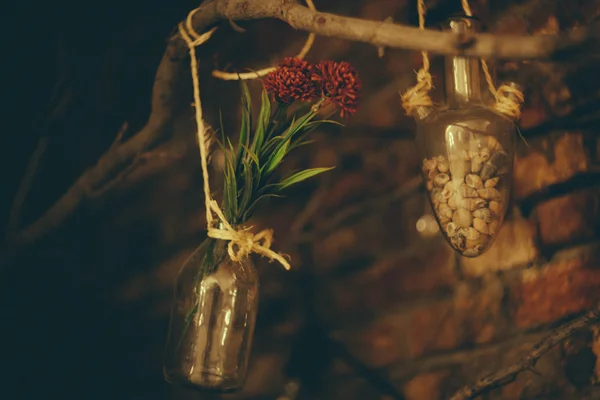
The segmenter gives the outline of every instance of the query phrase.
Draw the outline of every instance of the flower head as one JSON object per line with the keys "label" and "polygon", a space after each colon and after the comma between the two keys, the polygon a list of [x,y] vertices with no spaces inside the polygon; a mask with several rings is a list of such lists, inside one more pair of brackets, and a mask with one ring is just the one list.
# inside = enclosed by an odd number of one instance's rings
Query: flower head
{"label": "flower head", "polygon": [[276,69],[268,74],[263,82],[263,84],[268,93],[277,101],[284,104],[290,104],[296,100],[307,101],[313,100],[316,96],[317,92],[314,83],[311,78],[311,68],[308,62],[298,58],[288,57],[283,60],[283,62],[278,65]]}
{"label": "flower head", "polygon": [[352,115],[356,112],[360,95],[361,83],[357,71],[347,62],[323,61],[313,67],[313,73],[312,78],[317,84],[322,96],[326,98],[329,103],[333,104],[341,110],[340,115],[345,118]]}

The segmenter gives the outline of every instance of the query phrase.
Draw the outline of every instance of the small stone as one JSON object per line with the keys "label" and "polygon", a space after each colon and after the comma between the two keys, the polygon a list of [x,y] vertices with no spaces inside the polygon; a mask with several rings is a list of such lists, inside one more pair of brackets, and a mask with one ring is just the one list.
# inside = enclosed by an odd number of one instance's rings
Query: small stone
{"label": "small stone", "polygon": [[492,213],[497,216],[502,212],[502,205],[500,202],[496,201],[490,201],[489,204],[489,208]]}
{"label": "small stone", "polygon": [[474,199],[470,198],[471,199],[465,199],[465,206],[467,210],[472,211],[482,208],[487,204],[486,200],[479,198]]}
{"label": "small stone", "polygon": [[443,161],[438,161],[438,170],[442,173],[447,173],[449,170],[449,164],[448,160],[444,159]]}
{"label": "small stone", "polygon": [[493,178],[486,180],[484,185],[486,189],[487,188],[495,188],[498,183],[500,178],[498,177],[494,177],[496,178]]}
{"label": "small stone", "polygon": [[491,154],[489,149],[485,148],[480,151],[478,156],[481,161],[484,162],[490,159]]}
{"label": "small stone", "polygon": [[456,210],[458,207],[457,208],[456,196],[453,196],[448,199],[448,205],[452,210]]}
{"label": "small stone", "polygon": [[448,174],[444,173],[439,173],[441,174],[436,175],[434,179],[434,182],[436,186],[442,187],[447,183],[449,182],[450,178]]}
{"label": "small stone", "polygon": [[472,221],[472,217],[471,213],[467,210],[463,208],[459,208],[454,212],[452,220],[457,226],[462,228],[466,228],[470,226]]}
{"label": "small stone", "polygon": [[443,226],[446,224],[450,223],[451,219],[449,218],[443,217],[439,217],[440,224]]}
{"label": "small stone", "polygon": [[476,240],[482,235],[477,230],[472,227],[468,227],[470,228],[465,228],[463,234],[467,240]]}
{"label": "small stone", "polygon": [[487,136],[487,143],[486,143],[488,148],[494,151],[503,151],[503,149],[501,145],[495,137],[491,136]]}
{"label": "small stone", "polygon": [[484,188],[486,189],[481,189],[477,191],[478,195],[482,198],[488,200],[499,200],[501,197],[501,193],[497,190],[494,188]]}
{"label": "small stone", "polygon": [[452,246],[456,249],[460,251],[464,251],[466,247],[465,246],[466,241],[464,237],[459,234],[458,234],[450,238]]}
{"label": "small stone", "polygon": [[449,219],[452,218],[453,214],[453,212],[451,208],[446,204],[440,204],[439,207],[438,211],[440,218],[445,218]]}
{"label": "small stone", "polygon": [[483,208],[476,210],[473,212],[473,216],[476,218],[482,219],[484,222],[489,223],[492,221],[492,212],[487,208]]}
{"label": "small stone", "polygon": [[[479,255],[481,251],[480,250],[479,248],[475,247],[473,248],[468,248],[464,250],[462,254],[467,257],[475,257]],[[480,247],[483,248],[483,246]]]}
{"label": "small stone", "polygon": [[478,231],[484,234],[489,234],[489,230],[488,225],[485,221],[479,218],[475,218],[474,220],[473,218],[473,227]]}
{"label": "small stone", "polygon": [[471,172],[476,173],[478,173],[482,170],[483,162],[477,159],[472,159],[471,162]]}
{"label": "small stone", "polygon": [[470,239],[466,240],[465,245],[466,248],[475,248],[479,247],[480,251],[484,248],[486,247],[489,242],[489,236],[480,234],[480,236],[476,239]]}
{"label": "small stone", "polygon": [[423,162],[423,171],[426,172],[432,171],[436,169],[437,167],[437,161],[434,159],[424,159]]}
{"label": "small stone", "polygon": [[475,198],[480,197],[477,190],[464,184],[460,186],[460,193],[462,197],[467,198]]}
{"label": "small stone", "polygon": [[481,189],[483,186],[483,180],[478,175],[472,174],[470,174],[466,176],[465,181],[468,186],[475,189]]}
{"label": "small stone", "polygon": [[456,235],[458,231],[459,228],[457,227],[455,223],[451,222],[447,224],[446,228],[446,232],[449,237],[452,237]]}
{"label": "small stone", "polygon": [[489,179],[493,177],[497,173],[499,169],[503,168],[507,162],[507,155],[503,153],[494,153],[481,169],[480,176],[484,179]]}
{"label": "small stone", "polygon": [[449,199],[454,193],[454,187],[453,182],[449,181],[451,182],[446,183],[442,192],[442,197],[446,198],[444,199]]}

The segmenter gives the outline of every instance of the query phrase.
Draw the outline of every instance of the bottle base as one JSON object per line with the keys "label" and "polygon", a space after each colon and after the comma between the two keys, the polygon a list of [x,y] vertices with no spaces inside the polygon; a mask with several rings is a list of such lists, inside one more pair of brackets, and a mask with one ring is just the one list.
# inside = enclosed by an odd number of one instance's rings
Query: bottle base
{"label": "bottle base", "polygon": [[206,372],[196,373],[191,376],[174,376],[164,372],[164,378],[167,383],[198,391],[209,393],[220,393],[224,394],[238,392],[244,387],[242,386],[237,379],[224,377],[222,375],[214,374]]}

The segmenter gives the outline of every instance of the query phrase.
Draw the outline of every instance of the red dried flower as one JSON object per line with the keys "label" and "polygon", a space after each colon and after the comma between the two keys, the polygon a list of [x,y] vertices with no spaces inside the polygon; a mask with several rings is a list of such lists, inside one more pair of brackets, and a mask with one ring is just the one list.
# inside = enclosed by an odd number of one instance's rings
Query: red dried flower
{"label": "red dried flower", "polygon": [[277,101],[284,104],[290,104],[296,100],[307,101],[314,100],[317,94],[314,82],[312,80],[311,66],[305,61],[301,59],[293,57],[288,57],[283,60],[274,71],[270,72],[263,81],[263,84],[268,93]]}
{"label": "red dried flower", "polygon": [[313,67],[313,75],[312,79],[317,83],[323,97],[327,98],[328,102],[333,104],[341,110],[340,115],[346,118],[356,113],[362,85],[357,72],[348,62],[323,61]]}

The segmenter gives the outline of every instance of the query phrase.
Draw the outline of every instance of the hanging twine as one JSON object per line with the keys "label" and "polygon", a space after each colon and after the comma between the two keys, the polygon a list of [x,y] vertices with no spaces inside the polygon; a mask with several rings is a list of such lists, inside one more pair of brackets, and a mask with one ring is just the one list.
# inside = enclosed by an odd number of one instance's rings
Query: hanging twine
{"label": "hanging twine", "polygon": [[[494,84],[487,62],[481,58],[481,64],[488,87],[495,100],[494,109],[499,112],[513,119],[519,119],[521,114],[521,105],[524,100],[524,96],[522,92],[516,88],[508,85],[503,84],[497,90]],[[428,92],[433,88],[430,71],[430,62],[427,51],[422,51],[423,66],[417,73],[417,84],[406,91],[401,97],[402,105],[407,115],[411,115],[413,110],[418,107],[427,107],[433,104]],[[423,0],[417,0],[419,19],[419,28],[423,31],[425,19],[426,8]],[[468,17],[472,17],[472,12],[468,0],[461,0],[463,10]]]}
{"label": "hanging twine", "polygon": [[[417,84],[407,90],[401,97],[402,105],[407,115],[411,115],[414,109],[420,107],[428,107],[434,105],[429,95],[429,93],[433,86],[432,81],[432,77],[429,71],[430,67],[430,60],[426,51],[422,51],[423,66],[417,73]],[[418,4],[419,26],[420,30],[424,30],[426,9],[424,0],[418,0]]]}
{"label": "hanging twine", "polygon": [[[487,62],[481,58],[481,65],[490,92],[496,101],[493,107],[495,110],[515,120],[519,119],[521,114],[521,105],[524,101],[524,95],[518,88],[503,84],[497,90],[494,84]],[[468,0],[461,0],[463,10],[468,17],[472,17],[472,12]]]}
{"label": "hanging twine", "polygon": [[[197,9],[188,14],[185,24],[178,24],[179,32],[189,49],[195,107],[195,116],[197,127],[197,136],[201,159],[201,164],[204,183],[204,189],[208,237],[228,241],[228,254],[233,261],[240,262],[253,252],[277,261],[286,269],[290,270],[290,264],[282,255],[270,249],[273,239],[273,231],[269,229],[263,230],[256,234],[249,232],[251,228],[237,229],[230,225],[216,201],[211,198],[208,169],[208,150],[206,146],[208,134],[203,120],[198,73],[198,63],[195,48],[204,43],[211,37],[216,27],[199,36],[192,27],[192,18]],[[215,227],[215,214],[219,222],[218,227]]]}
{"label": "hanging twine", "polygon": [[[230,73],[219,70],[213,70],[212,75],[217,78],[224,80],[244,80],[255,79],[266,75],[276,69],[276,67],[270,67],[251,72],[243,73]],[[316,35],[311,32],[308,37],[303,47],[295,57],[296,58],[303,59],[307,55],[315,41]],[[312,0],[304,0],[311,11],[316,11],[316,8]]]}

